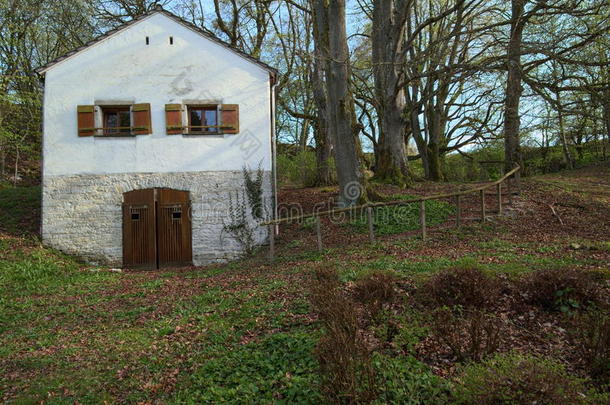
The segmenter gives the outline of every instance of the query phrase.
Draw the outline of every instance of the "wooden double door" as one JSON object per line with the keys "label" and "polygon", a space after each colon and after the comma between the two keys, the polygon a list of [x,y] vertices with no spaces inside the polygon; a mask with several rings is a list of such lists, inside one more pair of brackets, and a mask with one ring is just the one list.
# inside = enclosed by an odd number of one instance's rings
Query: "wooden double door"
{"label": "wooden double door", "polygon": [[129,268],[152,269],[188,265],[192,264],[192,248],[189,192],[164,188],[152,188],[132,191],[124,193],[123,214],[123,265]]}

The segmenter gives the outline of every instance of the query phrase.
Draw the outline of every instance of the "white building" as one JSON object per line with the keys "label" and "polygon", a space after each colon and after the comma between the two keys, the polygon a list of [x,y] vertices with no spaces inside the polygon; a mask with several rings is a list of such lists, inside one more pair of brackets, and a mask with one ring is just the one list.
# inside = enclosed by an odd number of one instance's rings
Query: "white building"
{"label": "white building", "polygon": [[[237,193],[243,192],[244,168],[263,170],[264,212],[269,214],[274,196],[274,89],[276,70],[233,48],[167,11],[158,8],[100,37],[39,69],[44,81],[42,238],[47,245],[94,262],[131,267],[159,267],[176,264],[201,264],[232,259],[240,255],[245,246],[226,229],[232,222],[229,205],[236,207]],[[255,243],[262,243],[267,237],[265,229],[256,228]]]}

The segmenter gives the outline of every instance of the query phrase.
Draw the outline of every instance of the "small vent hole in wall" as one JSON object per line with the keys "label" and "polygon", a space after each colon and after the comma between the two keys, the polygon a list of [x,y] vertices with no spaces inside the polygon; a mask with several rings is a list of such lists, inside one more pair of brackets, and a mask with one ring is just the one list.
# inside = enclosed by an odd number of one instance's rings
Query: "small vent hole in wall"
{"label": "small vent hole in wall", "polygon": [[145,39],[146,45],[149,45],[150,41],[149,42],[149,38],[147,35]]}
{"label": "small vent hole in wall", "polygon": [[170,45],[173,45],[173,36],[171,36],[170,35],[169,40]]}

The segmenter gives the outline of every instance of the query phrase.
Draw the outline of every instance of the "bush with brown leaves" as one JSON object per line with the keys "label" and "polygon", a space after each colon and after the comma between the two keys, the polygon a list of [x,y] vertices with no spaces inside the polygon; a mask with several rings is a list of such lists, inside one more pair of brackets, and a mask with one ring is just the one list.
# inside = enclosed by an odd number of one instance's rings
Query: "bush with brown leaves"
{"label": "bush with brown leaves", "polygon": [[500,345],[500,340],[501,323],[499,318],[482,310],[470,310],[465,312],[452,308],[444,307],[433,311],[431,328],[433,336],[444,345],[448,346],[458,361],[471,360],[479,361],[486,356],[497,351]]}
{"label": "bush with brown leaves", "polygon": [[496,305],[501,293],[501,284],[499,280],[486,274],[480,269],[474,266],[467,265],[442,270],[432,276],[418,291],[419,299],[426,304],[441,307],[453,307],[460,306],[464,308],[491,308]]}
{"label": "bush with brown leaves", "polygon": [[392,302],[395,297],[395,286],[396,278],[392,273],[381,271],[376,271],[368,274],[356,281],[354,288],[354,295],[356,300],[364,304],[367,310],[375,318],[381,310],[388,304]]}
{"label": "bush with brown leaves", "polygon": [[319,340],[315,353],[319,363],[322,376],[322,390],[331,403],[370,403],[376,398],[377,394],[376,380],[374,368],[369,351],[359,331],[356,305],[340,288],[337,276],[329,269],[317,271],[310,287],[310,300],[324,327],[324,334]]}
{"label": "bush with brown leaves", "polygon": [[610,378],[610,315],[604,311],[592,311],[576,318],[575,328],[574,329],[579,341],[579,347],[582,358],[585,360],[588,372],[592,377],[601,381],[608,381]]}
{"label": "bush with brown leaves", "polygon": [[329,288],[333,288],[337,287],[340,283],[339,275],[337,271],[333,267],[327,266],[322,266],[324,267],[317,268],[314,273],[314,277],[318,284],[326,284]]}
{"label": "bush with brown leaves", "polygon": [[547,310],[559,310],[563,312],[570,312],[592,304],[596,304],[601,302],[601,287],[596,281],[594,276],[590,272],[574,269],[544,269],[531,272],[524,275],[518,283],[519,287],[522,292],[527,303],[541,307]]}

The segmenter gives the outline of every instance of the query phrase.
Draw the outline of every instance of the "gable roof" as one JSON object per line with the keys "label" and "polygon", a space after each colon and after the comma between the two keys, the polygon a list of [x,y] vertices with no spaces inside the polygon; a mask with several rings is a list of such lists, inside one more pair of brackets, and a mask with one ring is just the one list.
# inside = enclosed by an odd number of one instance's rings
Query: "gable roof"
{"label": "gable roof", "polygon": [[154,14],[159,13],[164,15],[175,21],[189,29],[194,31],[208,39],[228,49],[242,57],[275,75],[279,72],[274,68],[267,64],[241,50],[234,47],[217,37],[205,31],[193,24],[157,5],[156,7],[145,13],[91,40],[85,44],[59,57],[36,69],[36,73],[43,75],[44,73],[55,65],[117,33],[126,29],[130,26]]}

